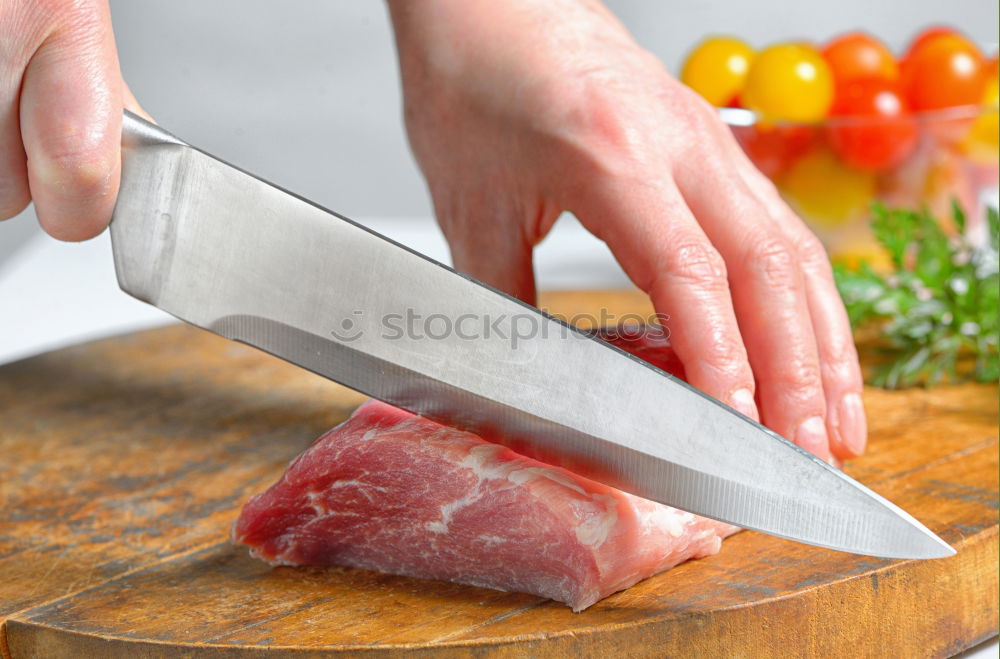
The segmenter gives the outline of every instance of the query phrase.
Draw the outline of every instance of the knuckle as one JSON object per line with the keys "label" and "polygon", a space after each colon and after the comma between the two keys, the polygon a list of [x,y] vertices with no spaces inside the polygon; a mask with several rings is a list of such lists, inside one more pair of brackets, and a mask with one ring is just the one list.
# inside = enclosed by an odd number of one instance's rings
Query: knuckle
{"label": "knuckle", "polygon": [[723,125],[717,114],[717,110],[697,92],[673,78],[665,76],[659,79],[659,83],[650,88],[660,104],[677,123],[684,126],[685,130],[691,129],[699,139],[707,135],[721,134]]}
{"label": "knuckle", "polygon": [[85,120],[67,118],[61,123],[50,127],[45,135],[36,137],[29,152],[28,164],[31,177],[60,196],[72,199],[80,198],[85,199],[105,196],[111,193],[115,183],[112,179],[119,157],[116,139],[112,135],[111,121],[105,121],[98,124],[81,125]]}
{"label": "knuckle", "polygon": [[63,149],[46,153],[42,158],[42,162],[36,164],[36,171],[43,182],[54,188],[62,196],[74,199],[87,199],[104,197],[110,194],[112,187],[112,167],[103,157],[90,151],[82,151],[71,149]]}
{"label": "knuckle", "polygon": [[728,336],[718,338],[712,342],[706,354],[702,356],[705,366],[713,371],[717,378],[739,382],[749,382],[752,389],[753,377],[749,365],[745,349],[741,341]]}
{"label": "knuckle", "polygon": [[751,268],[760,274],[768,285],[786,287],[799,276],[799,267],[794,248],[784,239],[777,236],[767,236],[756,241],[749,250],[748,256]]}
{"label": "knuckle", "polygon": [[574,100],[568,103],[561,101],[553,105],[562,108],[555,120],[557,126],[551,130],[557,135],[556,143],[565,147],[573,155],[573,159],[588,168],[614,178],[628,178],[641,159],[642,151],[632,124],[608,90],[593,80],[582,80],[575,85],[575,89],[567,95]]}
{"label": "knuckle", "polygon": [[823,393],[820,364],[815,360],[804,358],[793,358],[786,363],[775,376],[775,382],[781,389],[789,402],[802,404],[815,402],[823,399]]}
{"label": "knuckle", "polygon": [[822,370],[824,379],[841,382],[853,382],[859,379],[860,370],[856,348],[851,337],[838,335],[827,338],[823,351],[823,357]]}
{"label": "knuckle", "polygon": [[637,169],[664,158],[665,154],[649,146],[657,140],[650,130],[656,120],[642,109],[659,109],[657,100],[662,83],[655,74],[648,78],[649,85],[637,85],[634,75],[618,66],[608,66],[598,63],[581,69],[572,75],[560,80],[549,80],[537,96],[534,114],[542,118],[542,134],[553,138],[556,144],[565,148],[580,162],[599,172],[627,178]]}
{"label": "knuckle", "polygon": [[694,135],[706,136],[719,134],[721,123],[714,108],[698,94],[689,89],[684,89],[683,110],[680,111],[682,117]]}
{"label": "knuckle", "polygon": [[817,238],[808,231],[799,242],[798,250],[800,260],[804,268],[820,273],[827,273],[831,272],[831,264],[827,253],[825,249]]}
{"label": "knuckle", "polygon": [[628,136],[627,127],[622,117],[621,108],[614,101],[599,71],[592,71],[582,76],[576,94],[576,102],[569,109],[577,131],[582,134],[603,137],[607,142],[618,143],[625,142]]}
{"label": "knuckle", "polygon": [[685,281],[693,286],[709,290],[728,289],[728,278],[726,264],[719,252],[705,240],[687,238],[667,247],[662,258],[662,269],[671,276]]}

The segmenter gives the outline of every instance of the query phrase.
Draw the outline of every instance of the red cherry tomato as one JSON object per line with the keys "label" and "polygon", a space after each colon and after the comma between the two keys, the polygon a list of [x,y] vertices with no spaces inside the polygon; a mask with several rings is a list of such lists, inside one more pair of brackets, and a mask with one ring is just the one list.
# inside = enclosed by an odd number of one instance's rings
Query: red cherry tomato
{"label": "red cherry tomato", "polygon": [[915,52],[919,50],[934,38],[944,35],[961,36],[958,31],[948,26],[939,25],[929,27],[918,33],[916,37],[911,41],[903,58],[904,61],[911,58]]}
{"label": "red cherry tomato", "polygon": [[820,141],[817,127],[802,125],[766,125],[758,125],[733,127],[734,134],[747,155],[757,168],[768,177],[773,179],[783,174],[800,159],[812,151]]}
{"label": "red cherry tomato", "polygon": [[746,107],[742,100],[741,96],[742,95],[738,93],[731,98],[729,102],[724,105],[724,107],[731,108],[746,109]]}
{"label": "red cherry tomato", "polygon": [[829,65],[836,85],[843,85],[849,81],[861,78],[880,78],[893,80],[899,77],[898,65],[893,55],[885,45],[873,37],[863,33],[850,33],[836,38],[828,44],[822,53]]}
{"label": "red cherry tomato", "polygon": [[908,74],[908,67],[916,58],[916,54],[920,51],[930,42],[940,36],[956,36],[961,38],[962,34],[956,30],[950,27],[942,25],[937,25],[926,28],[915,36],[908,46],[904,55],[900,58],[899,63],[900,77],[904,83],[904,92]]}
{"label": "red cherry tomato", "polygon": [[914,110],[936,110],[949,107],[978,104],[982,98],[987,81],[988,65],[978,48],[966,39],[954,33],[931,36],[915,47],[905,61],[903,68],[903,81],[908,100]]}
{"label": "red cherry tomato", "polygon": [[918,127],[896,82],[878,78],[869,78],[851,81],[838,87],[826,133],[828,141],[839,158],[847,164],[864,171],[881,171],[898,165],[912,153],[918,141]]}

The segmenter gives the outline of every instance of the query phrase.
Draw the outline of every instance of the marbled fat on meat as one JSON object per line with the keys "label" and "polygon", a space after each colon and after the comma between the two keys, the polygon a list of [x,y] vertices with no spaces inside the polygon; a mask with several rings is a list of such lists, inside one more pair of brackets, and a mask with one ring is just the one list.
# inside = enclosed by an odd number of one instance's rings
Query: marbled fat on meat
{"label": "marbled fat on meat", "polygon": [[579,611],[605,597],[683,561],[716,553],[723,539],[737,528],[637,497],[525,457],[466,432],[446,427],[377,401],[370,401],[299,456],[275,485],[247,502],[234,528],[234,540],[249,546],[254,556],[279,565],[341,565],[415,577],[439,579],[509,591],[526,592],[560,601]]}

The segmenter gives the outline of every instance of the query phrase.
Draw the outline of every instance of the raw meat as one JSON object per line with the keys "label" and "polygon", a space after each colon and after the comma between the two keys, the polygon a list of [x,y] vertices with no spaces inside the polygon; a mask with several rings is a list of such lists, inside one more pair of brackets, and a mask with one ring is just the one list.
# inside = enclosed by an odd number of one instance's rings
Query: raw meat
{"label": "raw meat", "polygon": [[246,504],[234,528],[234,540],[249,546],[253,555],[279,565],[342,565],[416,577],[439,579],[509,591],[526,592],[563,602],[578,611],[617,591],[686,560],[717,553],[723,539],[737,528],[645,500],[525,457],[466,432],[443,426],[377,401],[370,401],[299,456],[275,485]]}
{"label": "raw meat", "polygon": [[590,333],[615,346],[678,378],[685,380],[685,371],[683,365],[672,349],[666,332],[657,326],[622,326],[618,327],[604,327],[590,331]]}

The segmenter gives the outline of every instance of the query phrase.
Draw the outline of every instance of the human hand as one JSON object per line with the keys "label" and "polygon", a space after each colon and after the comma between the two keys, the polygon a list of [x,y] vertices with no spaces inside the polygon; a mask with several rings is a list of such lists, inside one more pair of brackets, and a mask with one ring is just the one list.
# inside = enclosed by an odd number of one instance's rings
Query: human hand
{"label": "human hand", "polygon": [[121,124],[124,107],[144,115],[121,78],[108,5],[105,0],[0,0],[0,151],[0,221],[17,215],[33,200],[40,225],[52,236],[65,240],[84,240],[98,235],[109,222],[119,187]]}
{"label": "human hand", "polygon": [[389,0],[401,65],[407,126],[413,150],[427,178],[436,211],[457,268],[531,303],[536,297],[531,252],[564,209],[573,212],[587,229],[606,242],[632,281],[649,295],[657,311],[670,317],[671,341],[692,384],[825,459],[853,457],[863,452],[868,431],[861,401],[862,379],[848,321],[821,244],[779,197],[773,185],[751,165],[713,109],[667,73],[658,60],[639,46],[599,2],[580,0]]}

